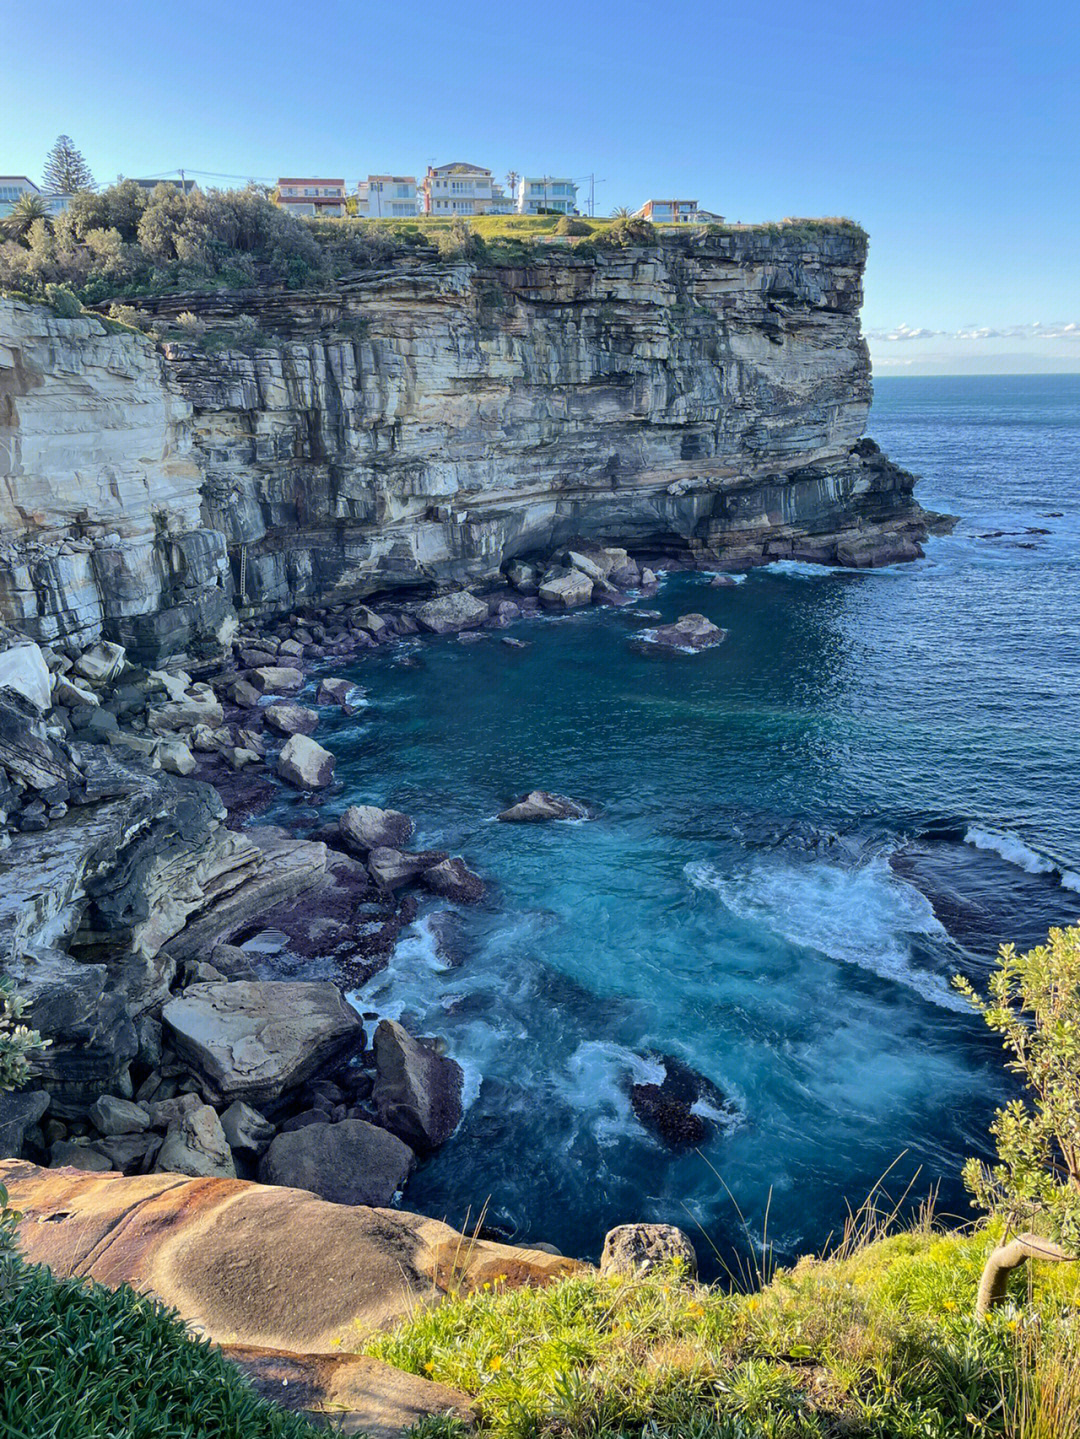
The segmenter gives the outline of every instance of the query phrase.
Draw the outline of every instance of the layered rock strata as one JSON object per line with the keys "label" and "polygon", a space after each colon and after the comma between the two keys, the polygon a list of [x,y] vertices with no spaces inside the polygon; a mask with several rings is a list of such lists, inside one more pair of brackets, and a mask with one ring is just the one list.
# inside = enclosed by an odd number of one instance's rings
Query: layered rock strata
{"label": "layered rock strata", "polygon": [[[396,588],[487,584],[516,558],[599,542],[739,566],[785,555],[856,565],[915,557],[928,520],[912,499],[913,480],[862,438],[870,401],[869,359],[858,322],[866,237],[853,226],[809,225],[672,236],[652,246],[586,253],[555,246],[521,264],[406,264],[344,281],[328,291],[176,296],[145,303],[163,321],[192,310],[217,329],[221,347],[150,342],[92,319],[60,320],[39,307],[0,301],[0,613],[40,637],[108,635],[140,657],[211,654],[230,638],[235,607],[257,614]],[[246,349],[228,334],[241,315],[254,319],[264,339]]]}

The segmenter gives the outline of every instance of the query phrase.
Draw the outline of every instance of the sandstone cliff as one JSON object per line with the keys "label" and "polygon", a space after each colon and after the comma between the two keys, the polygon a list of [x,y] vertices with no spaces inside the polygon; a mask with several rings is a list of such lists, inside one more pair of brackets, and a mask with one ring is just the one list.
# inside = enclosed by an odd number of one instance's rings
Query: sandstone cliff
{"label": "sandstone cliff", "polygon": [[190,310],[214,327],[215,342],[149,341],[89,319],[60,320],[39,307],[0,301],[0,615],[44,639],[70,634],[85,642],[103,632],[144,657],[215,650],[230,635],[234,608],[265,614],[301,602],[396,588],[491,581],[509,559],[580,539],[740,565],[785,554],[857,565],[915,556],[927,520],[910,495],[913,481],[862,438],[870,401],[869,359],[858,323],[866,237],[852,226],[810,225],[672,236],[651,247],[584,253],[555,246],[517,266],[408,260],[321,291],[174,296],[146,303],[163,324]]}

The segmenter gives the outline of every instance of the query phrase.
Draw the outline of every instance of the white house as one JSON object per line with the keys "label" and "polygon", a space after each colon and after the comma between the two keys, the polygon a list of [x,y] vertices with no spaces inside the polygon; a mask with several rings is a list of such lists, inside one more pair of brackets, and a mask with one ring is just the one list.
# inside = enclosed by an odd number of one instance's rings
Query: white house
{"label": "white house", "polygon": [[489,169],[459,162],[436,167],[429,167],[422,184],[424,214],[435,216],[472,215],[508,212],[509,200],[495,182]]}
{"label": "white house", "polygon": [[369,175],[366,181],[361,181],[357,187],[357,214],[364,217],[375,218],[388,217],[392,218],[417,216],[420,212],[416,177],[411,176]]}
{"label": "white house", "polygon": [[573,214],[577,207],[577,187],[571,178],[550,176],[535,177],[524,176],[519,180],[516,191],[516,209],[519,214],[533,215],[546,211],[556,211],[563,214]]}
{"label": "white house", "polygon": [[345,214],[345,179],[307,178],[279,178],[277,182],[277,204],[291,214],[305,216],[341,216]]}
{"label": "white house", "polygon": [[722,220],[722,216],[700,209],[696,200],[661,199],[650,199],[634,213],[635,218],[643,218],[655,224],[698,224],[718,222]]}
{"label": "white house", "polygon": [[25,194],[30,194],[42,200],[48,214],[56,216],[63,213],[69,208],[71,196],[58,193],[44,192],[26,176],[0,176],[0,218],[10,215],[20,197]]}

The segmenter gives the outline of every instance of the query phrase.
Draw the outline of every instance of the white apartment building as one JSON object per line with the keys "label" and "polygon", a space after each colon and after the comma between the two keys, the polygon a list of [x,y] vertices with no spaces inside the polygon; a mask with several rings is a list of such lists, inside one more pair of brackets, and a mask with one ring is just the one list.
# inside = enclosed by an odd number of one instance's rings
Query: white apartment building
{"label": "white apartment building", "polygon": [[279,178],[277,184],[277,203],[290,214],[305,216],[332,216],[339,217],[345,215],[345,179],[307,178],[295,178]]}
{"label": "white apartment building", "polygon": [[709,211],[700,210],[696,200],[661,199],[650,199],[634,213],[635,218],[643,218],[655,224],[690,224],[720,222],[722,217]]}
{"label": "white apartment building", "polygon": [[524,176],[519,180],[516,191],[516,210],[518,214],[533,215],[546,211],[556,211],[562,214],[573,214],[577,207],[577,187],[571,178],[550,176],[535,177]]}
{"label": "white apartment building", "polygon": [[71,195],[44,192],[26,176],[0,176],[0,218],[8,216],[13,212],[15,205],[22,195],[29,194],[41,199],[49,216],[63,214],[69,207]]}
{"label": "white apartment building", "polygon": [[369,175],[366,181],[359,182],[357,189],[357,214],[362,217],[373,218],[404,218],[416,216],[421,212],[416,178],[411,176]]}
{"label": "white apartment building", "polygon": [[450,217],[456,215],[468,216],[490,213],[509,213],[511,202],[495,182],[489,169],[459,162],[436,167],[429,167],[422,184],[423,212],[428,215]]}

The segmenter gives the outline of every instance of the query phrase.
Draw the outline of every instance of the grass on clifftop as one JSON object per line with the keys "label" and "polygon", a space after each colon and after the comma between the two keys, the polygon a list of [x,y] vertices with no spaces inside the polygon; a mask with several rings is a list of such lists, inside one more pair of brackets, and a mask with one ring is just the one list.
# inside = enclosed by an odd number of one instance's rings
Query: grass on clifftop
{"label": "grass on clifftop", "polygon": [[192,1338],[178,1317],[127,1288],[111,1291],[91,1282],[55,1279],[47,1269],[23,1265],[13,1257],[0,1255],[0,1439],[313,1439],[325,1432],[257,1397],[236,1369],[206,1342]]}
{"label": "grass on clifftop", "polygon": [[[544,1290],[485,1290],[421,1314],[367,1345],[367,1352],[475,1396],[483,1429],[515,1439],[537,1436],[641,1436],[650,1439],[929,1439],[1077,1439],[1080,1434],[1080,1332],[1075,1315],[1079,1279],[1070,1266],[1039,1266],[1025,1311],[1009,1305],[981,1324],[972,1313],[980,1272],[992,1240],[989,1229],[962,1236],[922,1229],[874,1241],[841,1258],[803,1261],[753,1294],[732,1294],[679,1281],[678,1276],[623,1279],[577,1276]],[[455,1433],[454,1425],[427,1424],[427,1438]],[[1016,1299],[1027,1300],[1025,1281],[1019,1280]]]}

